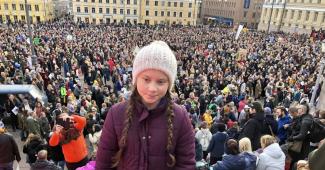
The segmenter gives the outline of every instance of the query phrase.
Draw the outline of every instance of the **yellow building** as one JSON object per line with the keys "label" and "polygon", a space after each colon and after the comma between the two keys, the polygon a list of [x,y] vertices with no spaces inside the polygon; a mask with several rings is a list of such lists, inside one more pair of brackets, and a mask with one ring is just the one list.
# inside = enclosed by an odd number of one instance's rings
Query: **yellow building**
{"label": "yellow building", "polygon": [[314,28],[317,30],[325,26],[325,0],[266,0],[264,4],[260,21],[258,29],[261,30],[280,31],[289,32],[306,33],[310,33],[311,29]]}
{"label": "yellow building", "polygon": [[[0,21],[1,23],[11,21],[11,22],[20,21],[26,21],[25,0],[0,0]],[[38,22],[42,22],[50,20],[54,17],[52,0],[26,0],[29,5],[29,14],[33,23]]]}
{"label": "yellow building", "polygon": [[171,24],[196,25],[197,15],[198,15],[197,0],[73,0],[73,14],[75,22],[82,21],[88,23],[93,23],[97,24],[102,23],[130,23],[135,24],[140,23],[145,24],[145,23],[153,25],[154,24]]}

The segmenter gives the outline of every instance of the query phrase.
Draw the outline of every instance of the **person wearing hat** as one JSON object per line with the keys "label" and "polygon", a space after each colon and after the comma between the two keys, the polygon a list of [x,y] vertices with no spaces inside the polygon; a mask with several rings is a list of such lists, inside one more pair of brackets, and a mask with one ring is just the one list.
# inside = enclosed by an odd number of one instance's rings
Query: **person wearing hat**
{"label": "person wearing hat", "polygon": [[13,161],[16,160],[17,160],[18,163],[21,159],[19,151],[18,146],[12,135],[7,134],[5,129],[4,124],[1,120],[0,122],[0,164],[0,169],[13,169]]}
{"label": "person wearing hat", "polygon": [[246,137],[247,137],[251,140],[252,144],[253,151],[258,150],[256,149],[260,148],[260,141],[259,141],[262,134],[264,117],[264,111],[260,102],[254,101],[256,102],[253,102],[249,105],[250,109],[248,117],[249,117],[248,121],[245,123],[239,136],[240,139]]}
{"label": "person wearing hat", "polygon": [[109,169],[132,169],[151,170],[182,169],[195,170],[195,139],[193,129],[186,110],[182,107],[172,102],[171,93],[177,73],[177,62],[175,56],[172,51],[166,43],[161,41],[155,41],[150,44],[142,48],[137,54],[133,62],[132,82],[134,86],[129,100],[118,103],[112,106],[107,114],[98,148],[96,160],[96,170]]}

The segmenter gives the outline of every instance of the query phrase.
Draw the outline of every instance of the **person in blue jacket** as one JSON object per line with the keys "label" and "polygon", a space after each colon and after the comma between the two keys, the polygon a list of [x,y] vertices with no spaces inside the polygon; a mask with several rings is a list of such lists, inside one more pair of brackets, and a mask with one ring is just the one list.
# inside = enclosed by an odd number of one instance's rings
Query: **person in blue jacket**
{"label": "person in blue jacket", "polygon": [[218,123],[217,125],[218,127],[218,131],[217,133],[213,135],[208,147],[207,151],[210,155],[210,165],[212,165],[216,163],[217,161],[221,161],[224,153],[225,148],[225,144],[228,138],[228,136],[226,132],[225,133],[226,125],[222,123]]}
{"label": "person in blue jacket", "polygon": [[279,140],[279,145],[285,144],[285,142],[287,138],[287,134],[288,128],[292,121],[291,117],[288,114],[286,110],[283,106],[282,106],[275,108],[275,112],[278,118],[278,126],[277,137],[278,137],[280,141]]}
{"label": "person in blue jacket", "polygon": [[223,158],[222,161],[219,161],[215,164],[212,167],[213,170],[253,170],[256,168],[256,164],[252,166],[250,159],[246,156],[248,155],[240,154],[238,142],[237,141],[233,139],[229,139],[226,144],[225,150],[226,154]]}

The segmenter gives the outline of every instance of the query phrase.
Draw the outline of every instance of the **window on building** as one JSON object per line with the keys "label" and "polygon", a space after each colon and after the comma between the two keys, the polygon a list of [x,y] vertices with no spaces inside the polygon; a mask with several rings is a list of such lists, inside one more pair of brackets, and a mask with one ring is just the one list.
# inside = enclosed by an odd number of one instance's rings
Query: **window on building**
{"label": "window on building", "polygon": [[16,4],[12,4],[12,10],[16,10]]}
{"label": "window on building", "polygon": [[165,0],[161,1],[161,6],[165,6],[165,1],[163,1]]}
{"label": "window on building", "polygon": [[100,24],[103,24],[103,19],[99,19]]}
{"label": "window on building", "polygon": [[149,16],[149,12],[150,11],[146,10],[146,16]]}
{"label": "window on building", "polygon": [[243,17],[246,18],[247,16],[247,11],[244,11],[244,13]]}
{"label": "window on building", "polygon": [[88,0],[84,0],[84,2],[88,2]]}
{"label": "window on building", "polygon": [[146,0],[146,6],[149,6],[149,0]]}
{"label": "window on building", "polygon": [[120,9],[120,13],[121,15],[124,14],[124,10],[122,9]]}
{"label": "window on building", "polygon": [[29,12],[30,11],[32,10],[31,5],[28,5]]}
{"label": "window on building", "polygon": [[158,11],[155,11],[155,16],[158,16]]}
{"label": "window on building", "polygon": [[298,20],[300,20],[301,19],[302,11],[299,11],[298,14]]}
{"label": "window on building", "polygon": [[137,5],[137,0],[134,0],[133,4],[136,5]]}
{"label": "window on building", "polygon": [[180,2],[180,7],[183,7],[183,2]]}
{"label": "window on building", "polygon": [[168,7],[172,6],[171,5],[171,2],[168,2]]}
{"label": "window on building", "polygon": [[77,17],[77,22],[81,22],[81,17]]}
{"label": "window on building", "polygon": [[188,18],[191,18],[192,17],[192,13],[190,12],[188,12]]}
{"label": "window on building", "polygon": [[192,8],[192,3],[189,3],[189,8]]}
{"label": "window on building", "polygon": [[164,11],[161,11],[161,16],[164,16]]}
{"label": "window on building", "polygon": [[155,1],[155,6],[158,6],[158,1]]}
{"label": "window on building", "polygon": [[127,4],[130,5],[130,0],[127,0]]}
{"label": "window on building", "polygon": [[170,11],[167,11],[167,15],[169,18],[170,14]]}
{"label": "window on building", "polygon": [[325,13],[323,13],[322,23],[323,22],[324,24],[325,20]]}
{"label": "window on building", "polygon": [[320,4],[321,2],[321,0],[318,0],[317,3]]}
{"label": "window on building", "polygon": [[76,2],[80,2],[80,0],[76,0]]}
{"label": "window on building", "polygon": [[109,14],[110,12],[110,8],[106,8],[106,14]]}
{"label": "window on building", "polygon": [[134,19],[133,22],[134,25],[138,24],[137,23],[137,19]]}
{"label": "window on building", "polygon": [[39,11],[39,6],[37,5],[35,5],[35,11]]}
{"label": "window on building", "polygon": [[16,15],[14,15],[14,21],[17,22],[18,20],[18,16]]}
{"label": "window on building", "polygon": [[310,16],[310,12],[308,11],[306,14],[306,21],[308,21]]}
{"label": "window on building", "polygon": [[177,2],[174,2],[174,7],[177,7]]}
{"label": "window on building", "polygon": [[96,18],[93,18],[92,21],[93,24],[96,24]]}
{"label": "window on building", "polygon": [[106,0],[106,3],[110,3],[110,0]]}
{"label": "window on building", "polygon": [[99,3],[102,3],[102,0],[99,0]]}
{"label": "window on building", "polygon": [[317,21],[318,16],[318,12],[315,12],[314,19],[312,20]]}
{"label": "window on building", "polygon": [[85,22],[88,23],[89,23],[89,18],[87,17],[85,17]]}
{"label": "window on building", "polygon": [[135,15],[137,15],[137,10],[134,10],[133,13]]}
{"label": "window on building", "polygon": [[116,4],[116,0],[113,0],[113,4]]}
{"label": "window on building", "polygon": [[102,8],[99,8],[99,13],[103,13],[103,12]]}
{"label": "window on building", "polygon": [[179,17],[182,17],[182,12],[180,12],[179,15]]}
{"label": "window on building", "polygon": [[120,4],[124,4],[124,0],[120,0]]}
{"label": "window on building", "polygon": [[24,20],[26,19],[24,15],[22,15],[21,18],[22,21],[26,21]]}
{"label": "window on building", "polygon": [[88,13],[88,7],[84,7],[84,12],[87,13]]}
{"label": "window on building", "polygon": [[177,13],[175,11],[173,14],[173,17],[176,17],[177,15]]}
{"label": "window on building", "polygon": [[92,3],[95,3],[95,0],[91,0]]}
{"label": "window on building", "polygon": [[22,4],[20,4],[20,10],[24,10],[24,5]]}
{"label": "window on building", "polygon": [[96,12],[95,8],[92,8],[92,13],[96,13]]}
{"label": "window on building", "polygon": [[106,23],[109,24],[110,22],[110,18],[106,18]]}
{"label": "window on building", "polygon": [[130,9],[127,9],[127,15],[130,15]]}
{"label": "window on building", "polygon": [[4,4],[4,9],[7,10],[8,10],[8,4]]}
{"label": "window on building", "polygon": [[80,13],[80,7],[77,7],[77,13]]}
{"label": "window on building", "polygon": [[116,14],[117,12],[116,8],[113,9],[113,14]]}

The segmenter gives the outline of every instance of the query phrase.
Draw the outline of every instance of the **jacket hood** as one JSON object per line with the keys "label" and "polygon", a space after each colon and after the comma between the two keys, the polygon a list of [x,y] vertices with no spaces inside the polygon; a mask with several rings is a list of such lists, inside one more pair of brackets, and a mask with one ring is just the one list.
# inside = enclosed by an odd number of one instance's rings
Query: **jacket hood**
{"label": "jacket hood", "polygon": [[278,143],[274,143],[270,145],[263,150],[263,154],[264,153],[270,156],[271,157],[276,159],[281,157],[283,153],[283,152],[280,147]]}
{"label": "jacket hood", "polygon": [[259,121],[263,121],[265,116],[264,117],[264,112],[257,112],[254,117],[255,119]]}
{"label": "jacket hood", "polygon": [[45,160],[37,160],[32,166],[33,168],[38,169],[48,169],[45,167],[49,166],[49,162]]}

